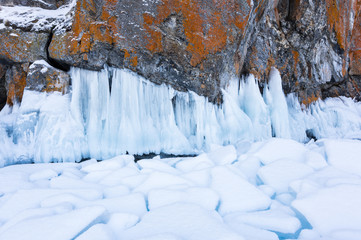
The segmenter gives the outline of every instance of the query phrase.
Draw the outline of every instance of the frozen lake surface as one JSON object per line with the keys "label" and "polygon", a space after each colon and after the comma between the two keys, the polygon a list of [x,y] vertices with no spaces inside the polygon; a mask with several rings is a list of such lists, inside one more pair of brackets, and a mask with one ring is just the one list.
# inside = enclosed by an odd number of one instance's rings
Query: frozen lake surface
{"label": "frozen lake surface", "polygon": [[13,165],[0,169],[0,239],[18,240],[23,239],[57,239],[61,240],[76,239],[96,240],[107,239],[165,239],[169,240],[182,239],[228,239],[270,240],[274,239],[331,240],[359,240],[361,236],[361,142],[357,140],[345,140],[323,139],[305,144],[290,140],[274,138],[254,143],[244,141],[234,145],[222,146],[212,145],[208,152],[195,157],[173,158],[160,159],[159,157],[141,160],[135,163],[132,155],[123,155],[99,162],[93,159],[79,163],[48,163]]}

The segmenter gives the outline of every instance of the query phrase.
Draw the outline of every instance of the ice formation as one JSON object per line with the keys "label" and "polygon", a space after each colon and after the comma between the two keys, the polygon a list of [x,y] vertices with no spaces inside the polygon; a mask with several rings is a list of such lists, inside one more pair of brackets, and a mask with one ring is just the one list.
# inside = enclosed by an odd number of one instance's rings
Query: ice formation
{"label": "ice formation", "polygon": [[300,105],[295,94],[291,94],[286,97],[282,90],[280,73],[276,69],[272,69],[269,80],[262,95],[259,89],[257,80],[251,75],[242,79],[230,79],[228,85],[223,91],[223,104],[219,106],[212,104],[204,97],[199,96],[193,92],[179,92],[166,85],[157,85],[128,70],[122,70],[108,67],[98,72],[75,68],[71,69],[72,83],[72,92],[66,95],[41,93],[25,90],[22,104],[11,109],[5,107],[0,113],[0,166],[25,162],[72,162],[87,158],[105,159],[121,154],[145,154],[149,153],[192,154],[208,151],[212,144],[225,145],[245,141],[258,141],[273,137],[290,138],[302,142],[309,140],[307,133],[317,138],[338,137],[358,138],[361,134],[361,104],[344,97],[316,101],[307,108]]}
{"label": "ice formation", "polygon": [[273,138],[266,140],[249,143],[247,151],[243,145],[212,146],[210,151],[194,157],[184,157],[144,159],[134,162],[134,157],[130,155],[121,155],[99,162],[94,159],[78,163],[21,164],[0,168],[0,239],[13,240],[29,239],[46,240],[50,239],[63,240],[75,239],[80,240],[150,239],[225,240],[283,240],[288,239],[311,240],[359,240],[361,235],[361,170],[359,166],[361,151],[361,141],[345,139],[324,139],[303,144],[290,139]]}

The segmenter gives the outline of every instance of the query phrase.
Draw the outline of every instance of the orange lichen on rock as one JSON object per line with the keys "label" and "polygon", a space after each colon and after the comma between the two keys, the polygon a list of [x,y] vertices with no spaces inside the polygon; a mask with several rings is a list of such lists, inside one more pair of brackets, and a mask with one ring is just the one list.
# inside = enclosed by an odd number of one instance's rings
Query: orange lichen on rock
{"label": "orange lichen on rock", "polygon": [[[361,15],[360,11],[358,11],[356,16],[352,33],[351,43],[350,54],[349,52],[350,58],[350,69],[349,71],[350,75],[361,75]],[[356,9],[360,10],[361,6],[361,1],[358,1],[359,5],[357,5]]]}
{"label": "orange lichen on rock", "polygon": [[293,63],[294,73],[297,74],[297,67],[299,60],[299,52],[294,50],[292,50],[293,58]]}
{"label": "orange lichen on rock", "polygon": [[124,63],[126,66],[131,68],[134,69],[137,67],[138,63],[138,55],[137,57],[136,52],[133,48],[132,50],[122,49],[122,50],[124,53]]}
{"label": "orange lichen on rock", "polygon": [[196,1],[187,1],[182,7],[182,13],[184,17],[184,24],[183,22],[184,27],[185,35],[188,41],[187,49],[192,55],[190,62],[191,66],[195,66],[201,62],[205,57],[208,53],[204,43],[203,20],[201,16],[201,11],[200,7]]}
{"label": "orange lichen on rock", "polygon": [[0,30],[1,41],[0,48],[0,58],[8,62],[22,63],[27,62],[32,62],[40,58],[45,58],[46,56],[45,46],[46,46],[48,39],[48,33],[27,32],[23,32],[16,29],[4,28]]}
{"label": "orange lichen on rock", "polygon": [[[234,37],[228,33],[228,29],[233,25],[240,29],[243,34],[249,15],[249,11],[239,13],[235,11],[239,9],[239,4],[233,0],[229,0],[222,4],[215,0],[215,7],[210,8],[205,2],[194,0],[162,0],[162,2],[158,7],[156,16],[146,13],[143,14],[144,28],[148,34],[147,41],[147,49],[153,53],[161,52],[163,48],[162,43],[162,33],[159,26],[173,13],[182,17],[184,33],[187,43],[186,49],[191,55],[190,64],[195,67],[202,62],[209,54],[213,54],[222,50],[227,45],[227,40],[234,41]],[[251,5],[248,0],[247,6]]]}
{"label": "orange lichen on rock", "polygon": [[133,68],[137,67],[138,63],[138,58],[139,57],[135,56],[130,59],[130,60],[132,67],[135,67]]}
{"label": "orange lichen on rock", "polygon": [[113,44],[114,40],[114,32],[118,32],[118,27],[116,24],[116,19],[110,15],[108,11],[114,8],[114,1],[105,1],[100,19],[96,19],[95,15],[96,11],[95,5],[92,0],[83,0],[77,2],[73,25],[72,26],[72,37],[68,39],[68,45],[70,48],[71,54],[75,55],[81,53],[89,53],[93,48],[95,43],[100,42],[102,43]]}
{"label": "orange lichen on rock", "polygon": [[261,79],[265,71],[266,66],[262,65],[263,64],[258,64],[259,60],[258,55],[258,51],[255,45],[254,44],[251,48],[251,52],[249,64],[250,64],[250,74],[253,74],[257,79]]}
{"label": "orange lichen on rock", "polygon": [[337,42],[343,50],[347,50],[349,44],[347,40],[349,34],[350,28],[350,24],[349,20],[353,6],[352,5],[352,1],[346,0],[326,0],[326,3],[328,22],[331,32],[333,29],[336,35]]}
{"label": "orange lichen on rock", "polygon": [[8,86],[7,103],[10,107],[17,103],[21,103],[22,98],[24,89],[26,85],[26,78],[29,65],[28,63],[25,63],[21,65],[13,65],[7,74],[10,81]]}
{"label": "orange lichen on rock", "polygon": [[[67,92],[68,88],[68,81],[69,81],[68,76],[64,75],[66,74],[60,75],[58,73],[54,71],[46,76],[45,81],[45,88],[41,91],[46,92],[56,92],[54,91],[60,92],[63,94],[65,94]],[[67,81],[63,80],[65,78]]]}
{"label": "orange lichen on rock", "polygon": [[89,32],[92,37],[92,43],[99,42],[111,44],[113,43],[113,38],[112,33],[109,27],[109,26],[106,25],[108,24],[96,22],[91,24],[90,23]]}
{"label": "orange lichen on rock", "polygon": [[155,20],[153,16],[152,17],[149,13],[145,13],[143,14],[144,26],[145,30],[149,33],[149,36],[146,36],[147,44],[146,48],[153,53],[161,52],[162,50],[162,36],[161,32],[155,29],[154,28]]}
{"label": "orange lichen on rock", "polygon": [[350,72],[349,70],[350,75],[361,75],[361,49],[359,50],[355,50],[350,52]]}
{"label": "orange lichen on rock", "polygon": [[300,96],[301,98],[302,105],[303,103],[305,106],[309,106],[312,103],[316,101],[321,97],[317,95],[316,96],[313,92],[311,95],[312,96]]}
{"label": "orange lichen on rock", "polygon": [[89,32],[85,32],[85,34],[84,32],[81,38],[80,45],[80,50],[82,53],[86,53],[89,52],[91,43],[90,44],[90,40],[91,36]]}
{"label": "orange lichen on rock", "polygon": [[[100,29],[105,36],[104,37],[104,42],[111,44],[115,42],[120,40],[119,38],[119,34],[116,34],[120,32],[120,26],[117,22],[117,18],[116,17],[111,15],[109,11],[114,11],[118,2],[117,0],[107,0],[104,5],[102,9],[102,13],[100,17],[100,21],[101,20],[103,25]],[[94,33],[96,32],[92,31],[90,31]]]}

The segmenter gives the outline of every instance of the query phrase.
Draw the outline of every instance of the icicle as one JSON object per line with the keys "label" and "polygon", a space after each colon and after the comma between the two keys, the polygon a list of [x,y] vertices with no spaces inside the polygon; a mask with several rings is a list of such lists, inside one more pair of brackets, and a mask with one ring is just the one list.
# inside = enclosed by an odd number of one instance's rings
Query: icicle
{"label": "icicle", "polygon": [[273,135],[276,137],[285,138],[291,138],[290,132],[289,117],[286,99],[284,94],[282,90],[282,82],[281,77],[278,70],[273,67],[270,72],[269,81],[268,86],[265,87],[264,93],[265,103],[269,106],[270,110],[270,114],[272,126]]}

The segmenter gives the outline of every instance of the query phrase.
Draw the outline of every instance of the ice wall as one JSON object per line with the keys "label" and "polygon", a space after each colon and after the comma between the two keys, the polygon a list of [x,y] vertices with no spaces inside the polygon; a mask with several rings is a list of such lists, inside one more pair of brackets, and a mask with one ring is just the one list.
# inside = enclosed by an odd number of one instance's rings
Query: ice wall
{"label": "ice wall", "polygon": [[231,79],[223,93],[224,103],[220,106],[209,103],[207,99],[192,92],[179,92],[166,85],[156,85],[130,71],[111,68],[106,68],[99,72],[73,68],[70,72],[72,79],[72,92],[66,95],[41,93],[25,90],[22,104],[11,109],[5,107],[0,113],[0,166],[24,162],[42,162],[79,161],[83,158],[105,159],[120,154],[143,154],[150,153],[191,154],[207,151],[211,144],[235,144],[239,141],[256,141],[273,137],[290,138],[300,141],[308,141],[310,136],[318,138],[327,137],[342,137],[359,138],[361,134],[361,105],[348,98],[327,99],[326,101],[318,101],[306,108],[300,105],[295,95],[291,94],[286,97],[282,91],[281,78],[277,69],[272,69],[269,80],[262,95],[259,89],[257,80],[251,75],[241,79]]}

